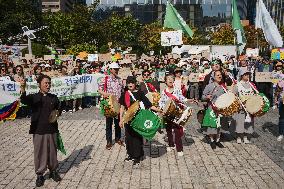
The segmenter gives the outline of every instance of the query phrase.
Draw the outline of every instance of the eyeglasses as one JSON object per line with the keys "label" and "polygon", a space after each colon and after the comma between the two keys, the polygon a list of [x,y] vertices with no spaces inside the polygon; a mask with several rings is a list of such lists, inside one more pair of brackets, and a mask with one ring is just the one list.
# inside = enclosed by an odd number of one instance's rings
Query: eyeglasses
{"label": "eyeglasses", "polygon": [[23,71],[20,69],[16,69],[16,71]]}

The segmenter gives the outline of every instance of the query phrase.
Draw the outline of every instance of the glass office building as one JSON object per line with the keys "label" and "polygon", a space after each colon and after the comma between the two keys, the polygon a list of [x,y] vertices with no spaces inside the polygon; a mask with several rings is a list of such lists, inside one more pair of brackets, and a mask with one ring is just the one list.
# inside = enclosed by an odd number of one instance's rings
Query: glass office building
{"label": "glass office building", "polygon": [[284,26],[284,1],[282,0],[263,0],[265,5],[267,9],[270,13],[271,17],[272,17],[278,27]]}
{"label": "glass office building", "polygon": [[[203,28],[214,26],[216,26],[221,23],[231,23],[231,12],[232,14],[231,0],[173,0],[172,3],[184,20],[196,27]],[[122,15],[126,15],[130,14],[140,21],[142,23],[150,23],[156,21],[163,21],[166,9],[167,0],[100,0],[97,12],[95,16],[98,19],[104,19],[108,17],[113,12]],[[237,0],[239,13],[242,20],[247,18],[247,0]]]}

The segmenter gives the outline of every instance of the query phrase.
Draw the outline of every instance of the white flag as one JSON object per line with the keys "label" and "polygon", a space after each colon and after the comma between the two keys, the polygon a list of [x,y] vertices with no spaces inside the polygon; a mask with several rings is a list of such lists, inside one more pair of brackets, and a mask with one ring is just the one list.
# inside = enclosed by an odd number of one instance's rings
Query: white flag
{"label": "white flag", "polygon": [[258,2],[256,12],[256,28],[261,28],[263,31],[266,41],[271,45],[277,47],[282,47],[283,45],[283,41],[281,36],[276,25],[271,17],[264,4],[262,0],[258,0]]}

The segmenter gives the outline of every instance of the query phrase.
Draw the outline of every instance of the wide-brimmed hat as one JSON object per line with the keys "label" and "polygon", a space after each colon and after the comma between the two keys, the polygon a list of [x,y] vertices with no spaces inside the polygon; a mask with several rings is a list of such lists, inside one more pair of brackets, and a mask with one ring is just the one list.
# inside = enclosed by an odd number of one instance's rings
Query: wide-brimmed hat
{"label": "wide-brimmed hat", "polygon": [[239,71],[239,75],[242,76],[246,74],[251,74],[251,72],[247,69],[240,69]]}

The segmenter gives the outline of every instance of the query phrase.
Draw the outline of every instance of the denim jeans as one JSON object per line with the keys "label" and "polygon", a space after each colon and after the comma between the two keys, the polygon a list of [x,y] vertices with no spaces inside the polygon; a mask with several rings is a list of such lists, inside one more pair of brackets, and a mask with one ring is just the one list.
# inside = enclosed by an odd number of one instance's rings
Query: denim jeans
{"label": "denim jeans", "polygon": [[114,121],[115,131],[115,141],[120,140],[121,138],[121,128],[119,126],[119,119],[116,118],[106,117],[106,137],[107,143],[112,143],[112,126]]}

